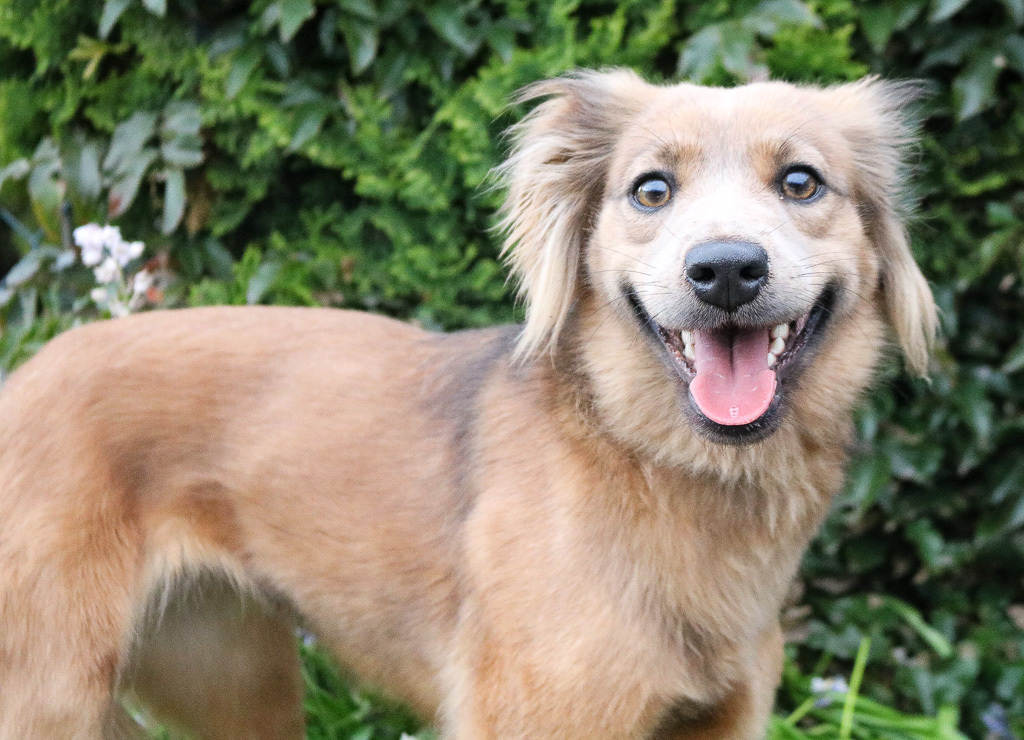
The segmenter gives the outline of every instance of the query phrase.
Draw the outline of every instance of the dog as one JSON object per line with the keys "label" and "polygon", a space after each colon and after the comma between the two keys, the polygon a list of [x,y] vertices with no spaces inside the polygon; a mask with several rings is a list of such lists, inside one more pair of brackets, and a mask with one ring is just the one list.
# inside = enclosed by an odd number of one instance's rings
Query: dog
{"label": "dog", "polygon": [[118,697],[129,693],[199,738],[300,738],[303,721],[294,624],[314,632],[347,671],[405,701],[450,740],[494,738],[752,740],[763,736],[781,669],[780,609],[801,557],[842,482],[854,408],[888,345],[900,345],[910,370],[924,374],[935,329],[935,302],[906,242],[906,153],[914,132],[904,113],[918,86],[872,79],[825,88],[766,81],[729,89],[649,84],[627,70],[577,73],[529,86],[518,100],[539,101],[513,132],[510,156],[500,170],[509,194],[501,216],[508,259],[526,302],[524,325],[438,335],[388,318],[338,310],[274,307],[225,307],[164,311],[91,324],[60,335],[11,376],[0,402],[0,739],[116,738],[134,731]]}

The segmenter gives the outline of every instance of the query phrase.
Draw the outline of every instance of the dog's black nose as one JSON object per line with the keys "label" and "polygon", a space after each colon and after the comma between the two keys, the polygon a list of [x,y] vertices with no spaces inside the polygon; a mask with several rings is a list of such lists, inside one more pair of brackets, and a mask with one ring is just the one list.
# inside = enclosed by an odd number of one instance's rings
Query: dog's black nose
{"label": "dog's black nose", "polygon": [[767,254],[763,248],[753,242],[709,242],[697,245],[688,251],[685,260],[685,271],[688,282],[692,285],[697,295],[702,301],[728,311],[733,311],[754,299],[766,282],[769,270]]}

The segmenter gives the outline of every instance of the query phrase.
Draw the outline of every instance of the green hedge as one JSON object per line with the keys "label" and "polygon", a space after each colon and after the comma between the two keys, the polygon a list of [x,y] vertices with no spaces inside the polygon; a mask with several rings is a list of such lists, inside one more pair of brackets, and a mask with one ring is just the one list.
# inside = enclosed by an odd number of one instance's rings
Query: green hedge
{"label": "green hedge", "polygon": [[[861,443],[842,499],[806,560],[796,659],[809,672],[823,653],[849,666],[865,635],[873,646],[864,693],[905,710],[934,714],[944,705],[961,706],[963,727],[972,737],[1024,735],[1024,321],[1024,35],[1024,0],[674,2],[670,0],[413,2],[405,0],[106,0],[0,0],[0,169],[0,274],[10,271],[0,291],[0,367],[11,368],[56,331],[96,315],[86,298],[91,275],[67,260],[70,226],[111,219],[176,276],[162,299],[166,305],[263,302],[361,307],[448,329],[507,321],[516,315],[491,229],[500,194],[488,188],[488,173],[506,148],[500,133],[523,112],[504,105],[516,87],[576,67],[631,66],[656,81],[683,78],[724,85],[770,73],[789,80],[831,82],[876,73],[933,80],[917,170],[920,216],[913,230],[915,252],[936,290],[945,330],[930,383],[908,380],[894,368],[857,418]],[[952,642],[953,650],[935,652],[936,640]]]}

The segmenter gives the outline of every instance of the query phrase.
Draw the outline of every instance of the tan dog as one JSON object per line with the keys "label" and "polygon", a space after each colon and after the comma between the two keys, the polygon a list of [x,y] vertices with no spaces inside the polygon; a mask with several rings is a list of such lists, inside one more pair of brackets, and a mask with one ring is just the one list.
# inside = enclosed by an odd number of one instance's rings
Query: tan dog
{"label": "tan dog", "polygon": [[909,252],[895,201],[903,186],[899,155],[908,135],[900,113],[914,89],[873,80],[821,90],[771,82],[732,89],[648,85],[629,72],[584,73],[528,88],[522,99],[546,98],[520,126],[508,164],[507,248],[529,305],[525,326],[438,336],[386,318],[339,311],[280,308],[222,308],[161,312],[88,326],[58,337],[10,379],[0,401],[0,739],[100,738],[131,730],[114,692],[130,687],[200,738],[298,738],[303,730],[290,619],[316,632],[347,669],[407,700],[449,738],[621,738],[754,739],[762,736],[780,671],[779,609],[802,554],[841,482],[852,407],[867,385],[891,324],[912,368],[923,371],[936,319],[931,295]]}

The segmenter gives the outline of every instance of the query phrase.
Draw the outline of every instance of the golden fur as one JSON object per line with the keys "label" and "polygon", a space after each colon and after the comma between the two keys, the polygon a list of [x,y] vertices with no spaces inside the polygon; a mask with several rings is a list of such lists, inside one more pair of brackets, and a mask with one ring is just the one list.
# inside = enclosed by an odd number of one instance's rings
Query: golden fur
{"label": "golden fur", "polygon": [[[341,311],[252,307],[159,312],[91,325],[57,337],[9,380],[0,404],[0,740],[118,737],[133,730],[113,694],[130,689],[199,738],[300,738],[299,686],[290,626],[297,621],[318,635],[346,669],[406,700],[450,740],[494,738],[754,740],[762,735],[780,671],[779,609],[804,549],[842,480],[851,409],[867,386],[890,325],[912,368],[923,372],[935,323],[932,297],[909,252],[898,207],[908,130],[899,113],[914,89],[875,80],[823,89],[768,82],[727,90],[684,85],[654,87],[625,71],[581,74],[532,86],[523,98],[546,98],[517,128],[514,149],[506,166],[508,255],[527,302],[526,326],[436,336],[386,318]],[[622,297],[627,282],[653,315],[680,315],[687,292],[681,261],[692,244],[715,238],[757,239],[772,259],[771,310],[798,315],[830,281],[842,287],[814,359],[791,388],[778,430],[758,441],[727,446],[702,433],[682,407],[680,389]],[[832,190],[815,205],[785,203],[770,184],[780,162],[796,158],[823,170]],[[652,220],[629,206],[626,192],[639,171],[669,168],[680,184],[671,207]]]}

